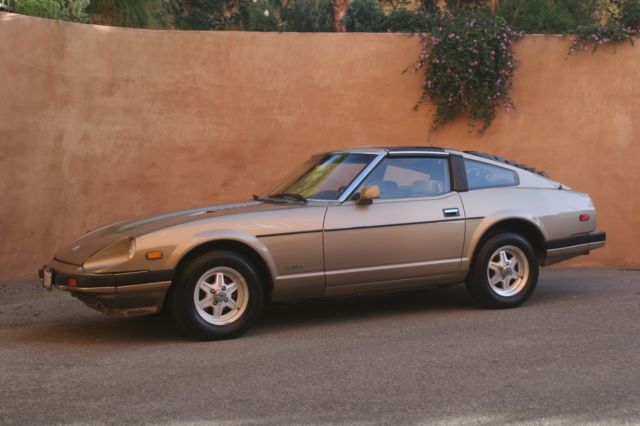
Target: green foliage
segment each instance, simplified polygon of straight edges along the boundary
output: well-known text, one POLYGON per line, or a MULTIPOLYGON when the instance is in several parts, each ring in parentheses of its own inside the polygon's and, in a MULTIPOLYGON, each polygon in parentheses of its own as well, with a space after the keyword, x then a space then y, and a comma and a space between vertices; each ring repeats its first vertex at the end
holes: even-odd
POLYGON ((438 1, 436 0, 423 0, 419 1, 419 9, 428 14, 435 14, 439 13, 438 1))
POLYGON ((430 13, 425 9, 418 11, 413 11, 403 7, 392 10, 389 14, 385 14, 382 8, 377 0, 353 0, 349 5, 346 21, 348 31, 353 32, 406 32, 410 33, 430 31, 436 18, 439 14, 434 11, 430 13))
POLYGON ((423 70, 425 78, 421 100, 428 99, 437 107, 433 125, 435 129, 460 116, 466 115, 470 120, 470 125, 474 126, 477 122, 481 123, 480 132, 484 131, 491 124, 499 107, 509 109, 513 108, 510 93, 515 66, 511 46, 521 35, 510 28, 503 19, 483 14, 473 14, 445 15, 430 34, 421 36, 422 50, 419 58, 415 65, 416 70, 423 70))
POLYGON ((399 8, 390 12, 386 17, 384 27, 386 31, 395 32, 406 32, 411 33, 424 32, 428 32, 432 30, 435 15, 428 15, 422 12, 416 12, 403 8, 399 8))
POLYGON ((149 19, 148 0, 91 0, 87 6, 86 11, 90 16, 93 23, 126 27, 144 28, 148 26, 149 19))
POLYGON ((636 30, 640 30, 640 0, 625 0, 622 4, 620 10, 620 16, 619 21, 624 28, 629 29, 636 30))
POLYGON ((627 41, 633 45, 633 38, 638 34, 638 30, 624 27, 618 22, 610 22, 605 25, 595 25, 578 27, 573 33, 572 38, 572 45, 568 53, 570 55, 577 51, 591 49, 593 53, 601 46, 627 41))
POLYGON ((167 7, 169 11, 174 17, 174 24, 178 29, 187 30, 222 30, 234 28, 239 18, 237 11, 233 11, 233 4, 226 0, 174 0, 168 2, 167 7))
POLYGON ((473 12, 475 13, 489 11, 488 4, 487 0, 447 0, 446 2, 447 8, 450 13, 456 14, 460 13, 473 12))
POLYGON ((286 7, 282 7, 281 14, 283 25, 282 29, 285 31, 304 32, 329 32, 333 31, 333 22, 334 18, 333 7, 333 1, 329 0, 290 0, 286 7))
POLYGON ((279 11, 273 1, 265 0, 243 0, 240 4, 240 11, 242 26, 243 30, 254 31, 279 31, 280 23, 279 11))
POLYGON ((39 17, 55 19, 61 19, 64 14, 64 10, 65 2, 61 0, 22 0, 14 2, 13 11, 16 13, 39 17))
POLYGON ((586 26, 596 24, 596 15, 600 8, 600 0, 501 0, 496 13, 503 17, 512 28, 529 33, 562 34, 566 34, 579 26, 586 26))
POLYGON ((380 3, 376 0, 353 0, 349 4, 346 19, 347 30, 351 32, 380 32, 386 30, 386 17, 380 3))
POLYGON ((640 0, 626 0, 621 3, 618 13, 607 10, 607 15, 606 24, 594 23, 587 25, 580 25, 570 31, 572 43, 568 53, 570 55, 578 51, 591 49, 593 53, 599 48, 605 45, 617 44, 627 41, 633 45, 634 39, 640 32, 640 0))
POLYGON ((281 26, 279 1, 259 0, 174 0, 169 6, 174 16, 174 21, 177 28, 187 30, 235 30, 258 31, 279 31, 281 26))

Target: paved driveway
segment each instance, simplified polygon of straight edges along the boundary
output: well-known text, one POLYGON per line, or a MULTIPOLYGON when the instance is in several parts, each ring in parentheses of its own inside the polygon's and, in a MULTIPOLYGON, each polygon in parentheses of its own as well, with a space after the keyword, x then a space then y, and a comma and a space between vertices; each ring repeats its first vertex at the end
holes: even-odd
POLYGON ((221 342, 197 342, 185 340, 167 317, 112 319, 92 311, 66 294, 38 289, 35 284, 0 285, 0 423, 160 423, 289 424, 293 423, 338 424, 403 424, 442 423, 489 424, 520 421, 539 424, 574 423, 640 423, 640 272, 602 269, 543 269, 539 286, 531 300, 520 309, 497 311, 476 309, 461 286, 445 289, 267 307, 258 326, 239 339, 221 342))

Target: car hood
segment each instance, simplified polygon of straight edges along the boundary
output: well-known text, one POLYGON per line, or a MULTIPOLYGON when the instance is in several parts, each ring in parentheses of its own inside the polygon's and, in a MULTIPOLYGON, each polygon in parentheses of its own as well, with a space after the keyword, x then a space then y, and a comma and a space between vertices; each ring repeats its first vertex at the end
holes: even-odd
POLYGON ((113 223, 90 231, 61 249, 54 256, 56 260, 80 266, 90 257, 102 249, 124 238, 137 237, 157 230, 207 218, 221 216, 265 210, 301 207, 301 204, 283 203, 267 203, 259 201, 216 205, 193 209, 170 212, 164 214, 154 215, 113 223))

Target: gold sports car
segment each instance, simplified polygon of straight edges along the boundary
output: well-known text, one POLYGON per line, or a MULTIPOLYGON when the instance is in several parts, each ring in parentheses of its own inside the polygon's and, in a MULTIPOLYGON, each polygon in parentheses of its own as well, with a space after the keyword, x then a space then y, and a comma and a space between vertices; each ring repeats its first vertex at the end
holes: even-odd
POLYGON ((391 292, 465 282, 469 292, 482 307, 509 308, 525 303, 535 288, 540 267, 584 254, 605 245, 606 233, 596 231, 596 212, 589 196, 552 180, 542 172, 502 158, 478 152, 466 152, 430 147, 362 147, 315 155, 273 189, 242 203, 210 206, 115 223, 92 230, 58 251, 50 262, 39 271, 43 287, 63 290, 103 313, 119 316, 145 315, 169 309, 183 330, 200 339, 219 339, 239 336, 256 320, 263 303, 380 292, 391 292))

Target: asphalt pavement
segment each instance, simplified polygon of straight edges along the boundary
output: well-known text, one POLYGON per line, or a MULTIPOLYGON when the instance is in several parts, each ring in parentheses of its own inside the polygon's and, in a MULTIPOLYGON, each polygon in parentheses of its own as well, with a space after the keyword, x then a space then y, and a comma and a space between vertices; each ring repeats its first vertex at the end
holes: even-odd
POLYGON ((32 283, 0 285, 0 423, 5 424, 345 424, 640 424, 640 270, 594 269, 544 269, 537 290, 527 304, 517 309, 495 311, 477 308, 462 287, 265 307, 258 325, 239 339, 217 342, 196 342, 183 337, 170 318, 159 316, 116 320, 93 311, 60 291, 49 292, 32 283))

